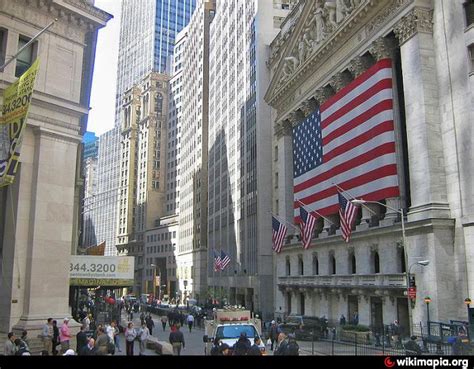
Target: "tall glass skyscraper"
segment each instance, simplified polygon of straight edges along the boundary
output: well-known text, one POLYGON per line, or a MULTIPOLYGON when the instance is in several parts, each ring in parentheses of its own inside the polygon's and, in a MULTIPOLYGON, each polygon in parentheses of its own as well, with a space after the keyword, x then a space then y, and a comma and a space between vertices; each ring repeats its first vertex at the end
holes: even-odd
POLYGON ((115 125, 119 126, 121 99, 124 93, 152 71, 163 73, 167 72, 167 64, 172 55, 176 36, 188 23, 195 8, 196 0, 123 0, 122 6, 119 51, 115 125))

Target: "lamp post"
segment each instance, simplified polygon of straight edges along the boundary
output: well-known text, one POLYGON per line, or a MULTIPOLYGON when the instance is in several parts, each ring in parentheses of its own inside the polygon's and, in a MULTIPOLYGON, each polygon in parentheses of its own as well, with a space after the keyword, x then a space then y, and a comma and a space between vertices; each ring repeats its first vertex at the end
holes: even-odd
POLYGON ((409 291, 409 286, 410 270, 413 265, 420 265, 425 266, 429 264, 429 260, 425 260, 416 262, 409 267, 407 271, 406 267, 408 266, 408 261, 407 246, 405 229, 404 216, 403 210, 395 208, 383 203, 378 201, 374 201, 359 199, 354 199, 350 201, 354 204, 377 204, 400 214, 401 221, 402 235, 403 250, 404 254, 406 285, 407 301, 408 304, 409 334, 410 337, 412 334, 412 314, 410 300, 408 293, 409 291))
MULTIPOLYGON (((468 296, 464 301, 467 307, 467 313, 468 317, 467 322, 468 322, 468 326, 469 328, 471 326, 471 322, 470 305, 472 301, 468 296)), ((467 331, 467 333, 469 341, 471 336, 470 329, 468 328, 467 331)))
POLYGON ((431 298, 427 296, 427 297, 424 298, 424 301, 426 305, 427 313, 427 318, 428 336, 432 335, 431 334, 430 329, 430 322, 429 309, 429 305, 431 301, 431 298))
POLYGON ((150 264, 150 265, 153 269, 153 296, 156 297, 156 267, 158 267, 154 264, 150 264))

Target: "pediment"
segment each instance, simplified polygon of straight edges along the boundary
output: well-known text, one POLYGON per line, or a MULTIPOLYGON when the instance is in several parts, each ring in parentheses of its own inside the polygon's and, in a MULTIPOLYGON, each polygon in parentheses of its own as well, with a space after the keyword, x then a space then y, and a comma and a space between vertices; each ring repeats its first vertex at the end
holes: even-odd
POLYGON ((338 29, 346 19, 360 7, 364 0, 314 0, 310 1, 305 1, 301 14, 290 37, 286 41, 287 45, 282 47, 282 52, 272 77, 270 85, 265 96, 265 100, 271 105, 274 106, 274 98, 278 91, 301 69, 308 63, 311 58, 326 42, 338 29))

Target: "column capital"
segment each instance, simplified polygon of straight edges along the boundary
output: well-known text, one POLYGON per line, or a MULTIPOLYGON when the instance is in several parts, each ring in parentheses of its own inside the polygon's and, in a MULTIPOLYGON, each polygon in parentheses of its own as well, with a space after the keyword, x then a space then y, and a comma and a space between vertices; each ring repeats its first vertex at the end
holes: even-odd
POLYGON ((379 38, 373 42, 369 50, 370 53, 374 58, 377 61, 384 59, 391 58, 392 56, 392 49, 387 39, 383 38, 379 38))
POLYGON ((349 71, 350 71, 354 78, 356 78, 366 71, 369 67, 370 66, 367 57, 357 57, 352 60, 351 61, 348 67, 349 71))
POLYGON ((330 83, 331 87, 337 92, 347 85, 350 81, 346 74, 342 73, 336 73, 331 79, 329 83, 330 83))
POLYGON ((319 104, 320 105, 321 105, 330 98, 333 94, 332 90, 331 92, 331 87, 326 87, 319 89, 314 93, 315 98, 319 104))
POLYGON ((304 101, 301 106, 301 110, 303 113, 305 117, 306 117, 312 113, 316 108, 317 106, 317 102, 315 101, 316 100, 312 98, 308 100, 306 100, 304 101))
POLYGON ((428 33, 433 33, 433 11, 429 9, 424 8, 416 7, 400 20, 398 24, 394 27, 394 31, 396 35, 399 40, 399 44, 402 45, 406 42, 412 37, 419 32, 428 33))
POLYGON ((275 125, 275 135, 279 138, 283 137, 284 136, 291 136, 292 134, 292 124, 289 120, 285 120, 283 121, 277 122, 275 125))
POLYGON ((299 110, 295 111, 294 111, 289 114, 288 119, 291 123, 293 125, 295 125, 304 119, 304 114, 299 110))

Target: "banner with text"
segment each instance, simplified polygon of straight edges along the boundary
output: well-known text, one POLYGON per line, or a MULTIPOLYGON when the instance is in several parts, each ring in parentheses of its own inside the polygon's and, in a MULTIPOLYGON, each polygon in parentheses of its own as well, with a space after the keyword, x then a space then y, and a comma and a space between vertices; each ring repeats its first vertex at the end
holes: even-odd
POLYGON ((70 286, 88 286, 92 287, 99 286, 107 286, 122 287, 133 286, 134 282, 134 257, 116 256, 96 256, 72 255, 70 265, 70 286))
POLYGON ((0 187, 6 186, 13 183, 16 171, 18 166, 23 134, 26 124, 27 116, 39 67, 39 62, 37 59, 28 70, 14 83, 5 89, 3 98, 2 113, 0 120, 0 187))

